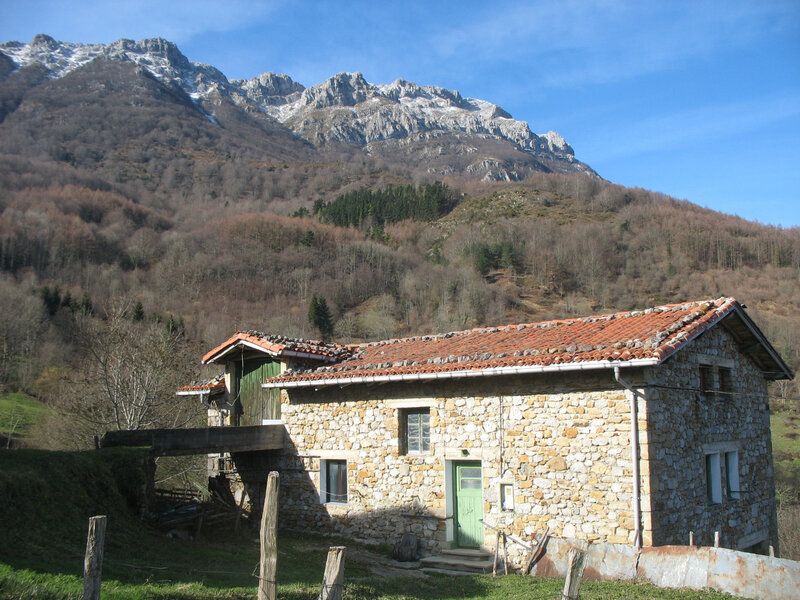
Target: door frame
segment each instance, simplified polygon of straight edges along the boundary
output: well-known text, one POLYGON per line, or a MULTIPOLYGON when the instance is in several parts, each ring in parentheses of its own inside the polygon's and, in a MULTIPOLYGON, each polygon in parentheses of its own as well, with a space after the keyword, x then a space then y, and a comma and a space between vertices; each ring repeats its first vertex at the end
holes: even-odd
MULTIPOLYGON (((471 459, 464 460, 445 460, 446 494, 446 505, 448 518, 446 522, 446 539, 452 549, 460 547, 458 537, 458 511, 457 493, 458 487, 456 479, 458 475, 458 466, 477 466, 481 468, 481 474, 483 474, 483 465, 481 460, 471 459)), ((483 484, 481 487, 481 520, 483 516, 483 484)), ((482 542, 479 547, 483 545, 482 542)))

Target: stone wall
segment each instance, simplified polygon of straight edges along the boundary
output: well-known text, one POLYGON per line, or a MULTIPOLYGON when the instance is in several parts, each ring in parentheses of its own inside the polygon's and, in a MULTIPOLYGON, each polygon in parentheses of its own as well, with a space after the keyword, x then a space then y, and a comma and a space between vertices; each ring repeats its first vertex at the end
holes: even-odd
POLYGON ((584 580, 648 582, 663 588, 691 588, 701 590, 709 588, 741 597, 759 600, 783 600, 797 597, 797 591, 800 587, 800 562, 713 547, 677 546, 645 547, 638 551, 630 546, 601 543, 588 545, 577 540, 549 539, 545 555, 534 567, 531 574, 538 577, 565 577, 569 567, 569 552, 573 547, 586 551, 584 580))
POLYGON ((653 545, 688 544, 690 531, 694 531, 696 544, 713 545, 715 531, 721 531, 722 547, 743 549, 760 543, 777 545, 772 454, 766 382, 754 364, 738 351, 732 338, 722 326, 717 326, 692 342, 689 347, 652 371, 646 393, 647 436, 642 441, 642 473, 650 488, 642 503, 652 511, 648 516, 652 521, 652 539, 644 541, 653 545), (715 504, 708 501, 705 456, 706 452, 718 452, 721 458, 722 502, 715 504), (705 393, 701 390, 700 364, 710 365, 711 386, 719 387, 719 368, 730 369, 730 392, 705 393), (724 454, 733 451, 738 456, 739 494, 728 494, 724 454))
MULTIPOLYGON (((592 541, 633 543, 633 528, 629 404, 625 390, 607 372, 528 377, 497 377, 465 381, 324 388, 315 392, 298 389, 285 392, 282 411, 289 442, 283 470, 281 520, 285 526, 336 532, 358 539, 394 543, 403 533, 412 532, 421 537, 424 551, 433 553, 453 541, 449 484, 450 465, 459 460, 481 460, 485 522, 527 539, 549 526, 552 534, 592 541), (420 455, 402 455, 400 432, 400 411, 413 407, 430 408, 430 453, 420 455), (323 504, 319 500, 321 460, 347 459, 349 496, 347 505, 323 504), (500 510, 500 483, 513 484, 514 511, 500 510)), ((484 546, 493 546, 494 534, 486 528, 484 546)), ((522 550, 512 545, 515 560, 519 560, 522 550)))

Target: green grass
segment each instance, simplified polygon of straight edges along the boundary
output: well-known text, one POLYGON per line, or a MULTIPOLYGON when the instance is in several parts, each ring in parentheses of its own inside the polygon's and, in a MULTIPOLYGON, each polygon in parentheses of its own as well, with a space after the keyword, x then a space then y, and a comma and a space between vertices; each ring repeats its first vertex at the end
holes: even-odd
POLYGON ((800 413, 796 410, 781 410, 772 412, 770 416, 771 424, 774 463, 775 467, 776 484, 779 494, 791 494, 796 500, 800 500, 800 413))
POLYGON ((800 455, 800 412, 792 411, 781 411, 771 413, 771 422, 773 445, 773 450, 800 455))
POLYGON ((32 397, 22 393, 5 393, 0 395, 0 434, 9 434, 13 428, 14 436, 21 437, 29 435, 31 428, 37 420, 41 419, 48 413, 49 409, 32 397))
MULTIPOLYGON (((259 557, 256 533, 244 528, 238 534, 223 526, 203 529, 194 541, 171 539, 137 519, 136 500, 143 479, 141 470, 144 454, 140 451, 51 452, 27 450, 0 451, 0 600, 76 600, 81 597, 83 557, 89 515, 108 514, 102 586, 104 600, 148 600, 253 599, 256 595, 255 570, 259 557)), ((369 564, 346 559, 344 597, 348 600, 376 600, 559 599, 564 580, 517 576, 417 577, 381 577, 370 574, 369 564)), ((278 539, 278 597, 287 600, 316 600, 319 591, 329 545, 357 546, 349 541, 295 532, 281 532, 278 539)), ((648 585, 613 582, 585 582, 581 594, 581 599, 660 599, 719 600, 733 597, 711 591, 665 590, 648 585)), ((372 551, 386 553, 385 547, 372 551)))

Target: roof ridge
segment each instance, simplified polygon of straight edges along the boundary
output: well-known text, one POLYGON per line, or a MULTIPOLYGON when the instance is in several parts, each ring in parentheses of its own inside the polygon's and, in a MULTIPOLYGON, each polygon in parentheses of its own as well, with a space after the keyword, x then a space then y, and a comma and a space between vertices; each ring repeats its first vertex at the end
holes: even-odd
POLYGON ((525 323, 478 327, 465 330, 458 330, 445 333, 421 334, 411 336, 366 342, 354 345, 360 349, 405 342, 424 341, 432 341, 478 333, 491 333, 503 330, 515 330, 520 331, 526 328, 545 328, 560 325, 570 325, 578 322, 586 323, 623 318, 635 317, 660 312, 683 310, 687 310, 693 306, 701 306, 707 303, 710 307, 719 303, 720 307, 728 301, 736 301, 731 297, 722 296, 716 299, 709 299, 662 305, 639 309, 578 317, 567 318, 525 323))

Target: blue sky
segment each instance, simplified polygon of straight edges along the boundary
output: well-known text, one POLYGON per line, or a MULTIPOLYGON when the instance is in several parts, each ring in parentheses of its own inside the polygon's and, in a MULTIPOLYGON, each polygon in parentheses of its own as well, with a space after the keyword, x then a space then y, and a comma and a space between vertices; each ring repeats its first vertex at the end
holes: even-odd
POLYGON ((575 149, 576 156, 612 182, 658 191, 711 208, 783 227, 800 226, 800 0, 694 1, 471 1, 329 2, 170 0, 151 1, 63 0, 0 1, 0 40, 28 41, 38 32, 69 42, 110 42, 120 38, 163 37, 175 42, 190 60, 214 65, 231 78, 251 78, 264 71, 283 72, 305 85, 313 85, 340 71, 360 71, 372 83, 388 83, 397 78, 459 90, 464 95, 500 104, 516 118, 528 121, 533 132, 559 131, 575 149))

